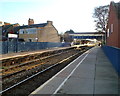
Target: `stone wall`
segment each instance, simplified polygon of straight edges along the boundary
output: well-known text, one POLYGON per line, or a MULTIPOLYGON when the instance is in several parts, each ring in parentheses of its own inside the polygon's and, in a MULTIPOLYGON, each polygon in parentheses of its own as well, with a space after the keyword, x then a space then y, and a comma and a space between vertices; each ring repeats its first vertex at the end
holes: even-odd
POLYGON ((33 43, 34 42, 60 42, 60 35, 59 37, 58 32, 56 28, 52 25, 52 21, 48 21, 46 26, 44 27, 35 27, 38 29, 35 34, 19 34, 19 38, 23 38, 25 41, 29 42, 28 38, 29 40, 31 37, 33 43), (36 39, 37 37, 37 41, 36 39))

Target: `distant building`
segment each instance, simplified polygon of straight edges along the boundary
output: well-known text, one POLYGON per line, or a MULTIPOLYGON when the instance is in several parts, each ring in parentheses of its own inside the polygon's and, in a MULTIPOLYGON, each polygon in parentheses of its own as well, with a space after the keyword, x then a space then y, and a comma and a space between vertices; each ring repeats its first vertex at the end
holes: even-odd
POLYGON ((60 37, 59 37, 57 29, 53 26, 53 22, 51 21, 47 21, 47 23, 35 24, 34 25, 34 20, 29 18, 28 23, 28 25, 25 25, 17 27, 16 28, 15 30, 18 30, 19 36, 19 38, 23 38, 26 42, 60 42, 60 37))
POLYGON ((4 21, 4 25, 11 25, 11 23, 5 22, 4 21))
POLYGON ((69 34, 71 38, 76 39, 96 39, 100 41, 102 41, 104 36, 104 35, 103 31, 102 33, 96 32, 81 32, 79 33, 75 33, 69 34))
POLYGON ((108 20, 108 23, 107 28, 108 26, 107 33, 107 40, 106 41, 108 46, 111 46, 120 48, 120 2, 118 3, 111 2, 110 4, 110 8, 108 20))
POLYGON ((3 22, 1 20, 0 22, 0 26, 3 26, 3 22))
POLYGON ((2 37, 5 38, 10 38, 9 35, 12 34, 16 34, 17 36, 17 33, 14 29, 15 27, 20 26, 18 23, 14 24, 9 24, 11 23, 4 22, 2 25, 2 37))

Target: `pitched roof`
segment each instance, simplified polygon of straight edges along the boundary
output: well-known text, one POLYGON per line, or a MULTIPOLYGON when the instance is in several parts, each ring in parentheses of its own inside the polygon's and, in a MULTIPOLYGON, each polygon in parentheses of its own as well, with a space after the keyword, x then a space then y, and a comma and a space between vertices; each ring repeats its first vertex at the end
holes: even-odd
POLYGON ((42 23, 40 24, 36 24, 28 25, 24 25, 19 27, 20 29, 29 28, 39 27, 43 27, 47 25, 47 23, 42 23))
POLYGON ((45 27, 47 24, 48 23, 42 23, 40 24, 36 24, 28 25, 18 26, 14 28, 15 33, 16 32, 20 29, 29 28, 41 27, 45 27))
POLYGON ((13 25, 4 25, 6 26, 2 26, 2 30, 6 30, 12 26, 13 25))

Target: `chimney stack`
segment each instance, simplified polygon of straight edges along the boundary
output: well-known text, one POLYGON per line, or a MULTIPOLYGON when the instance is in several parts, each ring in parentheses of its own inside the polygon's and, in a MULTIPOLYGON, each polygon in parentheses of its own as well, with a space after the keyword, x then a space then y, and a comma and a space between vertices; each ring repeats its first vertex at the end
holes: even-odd
POLYGON ((28 25, 30 25, 34 24, 34 20, 29 18, 28 23, 28 25))
POLYGON ((47 21, 48 26, 49 25, 52 25, 54 23, 51 21, 47 21))

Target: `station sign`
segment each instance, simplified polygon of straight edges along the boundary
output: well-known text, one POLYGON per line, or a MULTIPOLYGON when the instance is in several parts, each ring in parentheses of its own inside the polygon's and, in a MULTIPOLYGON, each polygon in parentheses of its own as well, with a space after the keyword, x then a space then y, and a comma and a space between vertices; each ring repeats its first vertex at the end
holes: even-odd
POLYGON ((18 38, 18 35, 16 34, 8 34, 8 38, 18 38))

